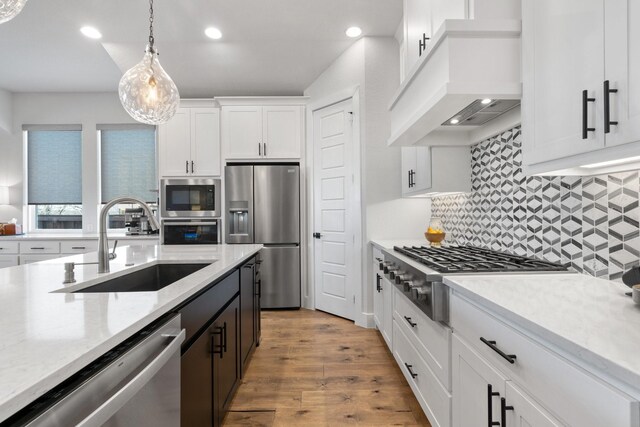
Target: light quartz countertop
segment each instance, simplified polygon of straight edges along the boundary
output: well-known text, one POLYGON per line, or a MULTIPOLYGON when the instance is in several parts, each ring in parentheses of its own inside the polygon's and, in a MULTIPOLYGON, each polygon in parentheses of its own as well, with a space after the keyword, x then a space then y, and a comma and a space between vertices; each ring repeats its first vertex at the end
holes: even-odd
MULTIPOLYGON (((5 241, 42 241, 53 240, 57 241, 64 240, 98 240, 98 233, 26 233, 28 234, 16 235, 0 236, 0 242, 5 241)), ((110 232, 108 234, 108 240, 159 240, 159 234, 143 235, 127 235, 123 232, 110 232)))
POLYGON ((134 245, 118 247, 116 259, 111 260, 111 273, 97 274, 97 265, 76 266, 76 283, 63 286, 64 262, 93 262, 97 260, 97 253, 77 255, 25 265, 0 269, 0 385, 0 422, 27 405, 105 353, 180 304, 257 253, 262 245, 210 245, 188 246, 134 245), (65 291, 76 290, 159 263, 206 263, 210 265, 158 291, 150 292, 90 293, 70 293, 65 291))
MULTIPOLYGON (((444 275, 444 283, 454 291, 501 317, 503 321, 527 333, 557 352, 562 353, 595 369, 606 376, 627 384, 640 392, 640 306, 634 304, 631 298, 624 294, 632 290, 621 283, 600 279, 584 274, 573 273, 559 274, 532 274, 444 275)), ((395 241, 377 240, 370 243, 424 271, 424 266, 393 251, 393 246, 427 244, 424 240, 395 241)))

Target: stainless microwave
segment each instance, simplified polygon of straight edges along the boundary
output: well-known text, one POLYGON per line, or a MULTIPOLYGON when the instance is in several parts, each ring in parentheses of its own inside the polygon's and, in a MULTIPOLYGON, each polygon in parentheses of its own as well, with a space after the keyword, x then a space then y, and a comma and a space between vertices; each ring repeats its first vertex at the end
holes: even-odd
POLYGON ((162 179, 160 200, 161 206, 161 217, 166 218, 214 217, 221 217, 221 205, 220 201, 221 183, 220 179, 194 178, 175 178, 173 179, 162 179))

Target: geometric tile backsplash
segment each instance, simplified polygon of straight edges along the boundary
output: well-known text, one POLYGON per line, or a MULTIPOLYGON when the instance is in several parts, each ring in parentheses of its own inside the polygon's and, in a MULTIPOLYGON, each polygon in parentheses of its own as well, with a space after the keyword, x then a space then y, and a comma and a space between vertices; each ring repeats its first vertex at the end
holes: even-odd
POLYGON ((448 242, 472 245, 569 264, 576 270, 598 277, 618 280, 627 269, 640 263, 640 179, 638 171, 618 173, 589 177, 524 177, 521 167, 521 129, 519 126, 471 147, 471 193, 436 197, 432 199, 432 215, 442 218, 448 242))

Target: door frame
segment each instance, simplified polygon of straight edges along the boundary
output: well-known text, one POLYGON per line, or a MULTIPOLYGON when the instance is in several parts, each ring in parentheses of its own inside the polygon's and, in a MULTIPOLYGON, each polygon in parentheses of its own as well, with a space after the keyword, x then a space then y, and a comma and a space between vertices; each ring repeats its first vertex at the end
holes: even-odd
POLYGON ((353 274, 355 303, 354 308, 354 322, 358 325, 367 327, 369 317, 364 311, 365 306, 363 297, 362 272, 363 224, 365 219, 363 215, 362 200, 361 166, 362 162, 361 137, 361 110, 360 87, 356 85, 336 92, 315 102, 310 103, 306 111, 306 128, 307 136, 306 140, 307 192, 310 202, 307 214, 307 228, 303 231, 307 240, 307 268, 304 274, 307 279, 308 286, 303 289, 302 302, 303 307, 316 310, 315 295, 315 239, 310 238, 315 224, 314 169, 314 113, 319 110, 344 101, 351 99, 353 111, 352 138, 353 154, 353 185, 356 190, 349 207, 352 213, 349 224, 354 231, 353 258, 353 274))

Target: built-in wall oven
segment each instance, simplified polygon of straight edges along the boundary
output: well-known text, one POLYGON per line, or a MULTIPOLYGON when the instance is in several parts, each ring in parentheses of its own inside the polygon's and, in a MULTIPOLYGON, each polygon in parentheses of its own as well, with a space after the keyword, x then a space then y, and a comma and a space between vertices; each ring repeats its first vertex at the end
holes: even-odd
POLYGON ((213 218, 220 217, 222 213, 220 199, 221 186, 220 179, 200 178, 173 178, 173 179, 161 179, 161 195, 160 199, 161 207, 161 218, 175 218, 208 217, 213 218))
POLYGON ((161 225, 161 240, 162 244, 169 245, 210 244, 220 244, 220 224, 218 219, 203 219, 163 219, 161 225))

